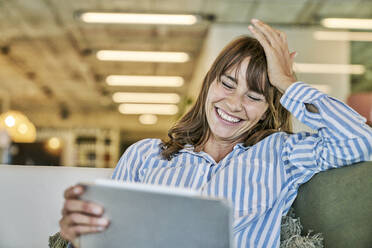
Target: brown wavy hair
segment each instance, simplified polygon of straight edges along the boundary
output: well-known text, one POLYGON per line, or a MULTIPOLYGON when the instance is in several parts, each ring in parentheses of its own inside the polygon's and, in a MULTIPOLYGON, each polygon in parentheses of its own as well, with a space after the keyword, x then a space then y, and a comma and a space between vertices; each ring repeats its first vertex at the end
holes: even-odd
POLYGON ((290 113, 280 104, 280 100, 282 93, 270 84, 267 72, 267 63, 265 53, 263 48, 257 40, 251 37, 243 36, 231 42, 221 51, 203 80, 202 87, 196 102, 193 106, 168 132, 168 140, 162 142, 162 156, 169 160, 180 150, 187 144, 193 145, 198 151, 206 142, 211 134, 209 126, 206 117, 205 104, 209 88, 213 81, 217 79, 219 83, 222 75, 229 70, 235 67, 239 68, 244 59, 250 57, 246 72, 247 85, 249 89, 257 92, 263 94, 268 104, 268 108, 265 114, 265 118, 241 135, 239 139, 243 140, 245 146, 251 146, 273 133, 280 131, 291 133, 290 113))

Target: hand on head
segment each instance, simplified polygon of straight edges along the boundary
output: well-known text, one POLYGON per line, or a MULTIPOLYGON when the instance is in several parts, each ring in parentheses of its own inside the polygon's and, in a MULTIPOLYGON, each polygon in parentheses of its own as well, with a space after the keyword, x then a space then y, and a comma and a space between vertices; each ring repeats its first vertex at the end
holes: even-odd
POLYGON ((91 233, 95 232, 99 232, 105 230, 109 224, 109 221, 105 218, 102 217, 104 211, 102 206, 89 202, 84 201, 78 199, 84 192, 84 188, 80 185, 75 185, 65 190, 64 194, 65 202, 62 211, 62 217, 59 223, 61 228, 60 233, 63 238, 71 242, 75 245, 74 243, 77 237, 81 234, 91 233))
POLYGON ((272 85, 276 87, 279 91, 283 92, 293 83, 297 81, 293 74, 293 63, 296 52, 290 53, 288 47, 287 39, 285 33, 275 29, 268 25, 263 22, 256 19, 252 19, 252 24, 248 27, 252 34, 260 43, 264 49, 266 55, 269 79, 272 85))

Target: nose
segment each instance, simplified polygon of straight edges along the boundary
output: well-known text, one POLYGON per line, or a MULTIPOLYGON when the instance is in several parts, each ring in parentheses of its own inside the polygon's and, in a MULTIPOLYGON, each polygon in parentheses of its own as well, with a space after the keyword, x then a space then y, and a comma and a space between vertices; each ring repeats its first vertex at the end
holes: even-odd
POLYGON ((237 94, 231 94, 227 99, 226 103, 230 111, 234 112, 238 112, 242 110, 243 108, 243 100, 241 96, 237 94))

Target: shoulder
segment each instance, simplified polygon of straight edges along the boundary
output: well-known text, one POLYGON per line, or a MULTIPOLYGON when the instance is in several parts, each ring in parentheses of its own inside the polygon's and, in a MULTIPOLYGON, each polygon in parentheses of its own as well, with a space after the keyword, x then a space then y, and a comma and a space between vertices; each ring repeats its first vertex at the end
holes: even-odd
POLYGON ((160 146, 162 142, 160 139, 147 138, 136 142, 130 146, 127 150, 130 152, 136 151, 139 152, 153 151, 156 150, 156 151, 161 149, 160 146))
POLYGON ((136 142, 127 148, 123 154, 122 155, 118 163, 119 165, 123 163, 126 163, 135 161, 140 162, 144 161, 149 155, 153 154, 158 155, 156 154, 160 154, 161 150, 160 144, 163 142, 159 139, 155 139, 149 138, 148 139, 144 139, 136 142))

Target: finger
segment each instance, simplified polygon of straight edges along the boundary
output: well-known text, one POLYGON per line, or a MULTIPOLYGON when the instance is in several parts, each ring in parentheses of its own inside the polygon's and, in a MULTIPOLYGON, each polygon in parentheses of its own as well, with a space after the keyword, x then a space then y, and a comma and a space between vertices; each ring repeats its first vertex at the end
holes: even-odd
POLYGON ((61 225, 69 225, 67 226, 74 225, 83 225, 100 226, 107 227, 109 224, 109 220, 106 218, 99 218, 86 215, 78 213, 74 213, 65 218, 67 220, 61 225))
POLYGON ((84 193, 84 187, 80 185, 74 185, 76 186, 72 186, 65 190, 64 194, 64 198, 67 199, 75 198, 75 199, 77 198, 84 193))
POLYGON ((248 28, 251 32, 254 37, 258 40, 264 49, 265 51, 265 53, 269 53, 270 49, 272 49, 271 45, 263 34, 259 32, 251 25, 249 25, 248 28))
POLYGON ((299 54, 295 51, 290 53, 290 57, 293 61, 294 59, 294 58, 299 54))
POLYGON ((66 228, 60 231, 61 236, 62 238, 71 242, 74 242, 78 236, 79 237, 81 234, 94 233, 103 231, 107 228, 106 227, 100 226, 90 226, 80 225, 76 225, 74 226, 69 227, 71 228, 66 228))
POLYGON ((107 228, 100 226, 89 226, 81 225, 78 225, 71 227, 72 234, 76 237, 82 235, 80 234, 85 234, 92 233, 101 232, 105 230, 107 228))
POLYGON ((287 40, 287 36, 285 32, 279 31, 277 32, 279 32, 279 36, 281 40, 281 44, 283 52, 289 53, 288 43, 287 40))
POLYGON ((298 53, 295 51, 293 52, 292 52, 289 54, 291 66, 293 65, 295 57, 296 57, 298 53))
POLYGON ((102 215, 104 211, 102 207, 100 205, 93 203, 80 200, 66 200, 61 214, 66 215, 66 213, 75 212, 77 212, 89 214, 93 215, 98 216, 102 215))
POLYGON ((278 32, 279 32, 263 22, 256 19, 252 19, 252 23, 255 27, 257 29, 261 32, 262 32, 269 42, 273 47, 277 47, 277 45, 282 43, 282 41, 278 32))
POLYGON ((287 37, 286 33, 282 32, 283 31, 278 31, 279 33, 279 35, 282 40, 282 41, 286 43, 287 41, 287 37))
POLYGON ((74 214, 67 217, 62 218, 59 223, 61 228, 60 233, 62 237, 63 238, 72 242, 78 237, 80 233, 79 231, 80 227, 78 226, 85 226, 81 229, 83 229, 83 233, 85 233, 85 231, 92 232, 102 231, 106 229, 109 225, 109 221, 105 218, 85 218, 88 216, 85 216, 77 214, 74 214), (87 225, 86 225, 82 223, 87 223, 87 225), (87 228, 90 226, 92 228, 87 228), (88 230, 86 229, 90 229, 90 231, 88 230))
POLYGON ((72 230, 67 224, 67 218, 65 217, 59 221, 60 229, 60 234, 62 238, 71 242, 75 239, 75 236, 73 232, 72 234, 72 230))
POLYGON ((289 56, 290 56, 290 69, 292 75, 293 73, 293 66, 295 57, 299 54, 295 51, 293 52, 291 52, 289 56))

